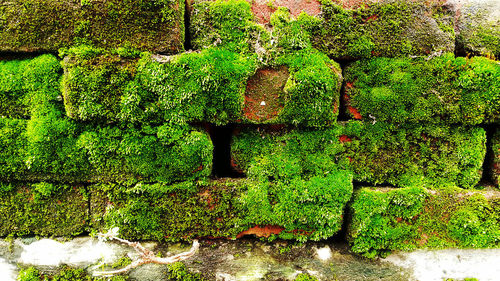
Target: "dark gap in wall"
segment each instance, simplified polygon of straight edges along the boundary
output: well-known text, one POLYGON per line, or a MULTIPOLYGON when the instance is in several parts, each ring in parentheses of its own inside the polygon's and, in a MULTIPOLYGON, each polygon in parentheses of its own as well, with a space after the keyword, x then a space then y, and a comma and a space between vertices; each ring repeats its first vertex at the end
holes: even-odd
POLYGON ((184 49, 187 51, 192 49, 191 40, 190 27, 190 23, 191 3, 192 5, 191 0, 185 0, 184 22, 184 26, 185 30, 184 35, 184 49))
MULTIPOLYGON (((344 78, 341 87, 339 98, 339 114, 337 118, 337 121, 348 121, 352 118, 348 115, 347 110, 347 105, 343 97, 343 95, 345 90, 346 82, 344 78)), ((342 71, 342 76, 344 77, 345 72, 345 68, 352 62, 346 61, 339 63, 341 67, 342 71)))
POLYGON ((231 142, 235 127, 234 125, 217 126, 213 125, 209 125, 207 130, 210 135, 212 141, 214 146, 212 176, 218 178, 228 177, 231 178, 240 178, 245 177, 244 173, 238 171, 233 167, 231 157, 231 142))
POLYGON ((482 126, 486 132, 486 153, 485 158, 482 169, 483 169, 482 177, 478 185, 481 186, 488 186, 493 185, 493 173, 492 168, 494 157, 492 147, 492 139, 495 132, 497 128, 494 124, 487 124, 482 126))

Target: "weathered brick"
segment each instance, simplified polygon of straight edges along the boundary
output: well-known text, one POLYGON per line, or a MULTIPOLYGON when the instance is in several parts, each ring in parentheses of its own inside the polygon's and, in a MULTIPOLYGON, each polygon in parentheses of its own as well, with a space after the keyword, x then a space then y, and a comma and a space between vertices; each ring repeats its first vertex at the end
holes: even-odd
POLYGON ((491 190, 487 191, 466 191, 455 188, 450 188, 438 190, 430 190, 421 187, 401 188, 361 188, 355 192, 350 208, 347 237, 353 252, 372 258, 378 255, 385 256, 392 250, 412 250, 419 248, 487 248, 500 247, 500 192, 491 190))
POLYGON ((168 53, 176 53, 183 50, 184 32, 184 1, 177 1, 91 0, 1 0, 0 5, 0 51, 27 52, 55 52, 60 48, 80 44, 92 44, 98 47, 110 48, 125 47, 168 53))

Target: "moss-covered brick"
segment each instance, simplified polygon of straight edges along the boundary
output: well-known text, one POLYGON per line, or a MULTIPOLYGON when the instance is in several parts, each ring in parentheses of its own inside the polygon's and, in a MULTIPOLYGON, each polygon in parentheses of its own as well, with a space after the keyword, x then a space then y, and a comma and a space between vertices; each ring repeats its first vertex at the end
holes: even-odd
POLYGON ((63 118, 53 118, 49 115, 27 121, 4 118, 0 118, 0 179, 5 180, 43 180, 59 182, 130 181, 142 180, 171 182, 209 176, 211 171, 213 146, 208 134, 197 131, 188 126, 165 124, 161 126, 145 126, 140 129, 111 126, 82 126, 63 118))
POLYGON ((353 252, 372 258, 378 255, 386 255, 392 250, 412 250, 418 248, 500 248, 500 194, 496 191, 482 191, 466 192, 457 188, 450 188, 439 190, 429 190, 419 187, 401 189, 385 188, 362 188, 356 191, 350 207, 347 236, 353 252))
POLYGON ((453 11, 443 4, 435 3, 425 3, 421 1, 390 0, 386 1, 375 1, 354 9, 345 9, 333 2, 325 3, 322 7, 322 21, 320 25, 311 30, 311 38, 313 46, 326 53, 333 58, 363 58, 375 56, 393 57, 411 55, 425 55, 438 52, 453 52, 455 47, 455 36, 453 26, 454 15, 453 11))
POLYGON ((277 174, 269 174, 270 177, 279 177, 282 173, 317 174, 327 174, 334 170, 345 169, 352 171, 355 181, 366 182, 373 184, 392 184, 398 186, 411 186, 417 183, 435 186, 454 184, 466 188, 474 187, 480 179, 486 150, 485 144, 486 140, 485 130, 478 128, 463 128, 419 125, 401 126, 379 122, 374 124, 353 121, 321 130, 294 130, 287 132, 283 131, 279 133, 253 129, 244 129, 233 137, 232 150, 232 160, 237 167, 248 173, 260 166, 262 161, 277 162, 286 160, 285 171, 277 174))
POLYGON ((111 184, 102 184, 91 186, 91 211, 94 228, 103 229, 119 227, 121 236, 136 239, 151 239, 159 241, 170 241, 187 240, 199 237, 239 238, 249 235, 255 235, 259 237, 293 239, 301 241, 325 239, 330 237, 340 230, 343 219, 343 211, 352 194, 352 177, 349 172, 340 171, 324 176, 311 177, 291 176, 286 179, 270 180, 266 177, 255 175, 250 179, 185 182, 170 185, 158 183, 154 184, 137 184, 131 187, 120 186, 111 184))
POLYGON ((347 104, 348 114, 355 118, 362 118, 366 120, 399 123, 425 123, 475 125, 483 123, 500 122, 500 63, 483 57, 464 58, 460 57, 455 58, 454 54, 446 54, 429 60, 402 58, 393 59, 389 58, 378 58, 358 61, 350 65, 345 71, 346 86, 343 97, 347 104))
MULTIPOLYGON (((399 0, 371 1, 357 8, 345 8, 331 1, 321 1, 321 14, 316 11, 319 7, 310 7, 294 4, 293 8, 277 3, 269 20, 270 32, 257 22, 262 20, 261 9, 258 2, 249 3, 243 0, 217 1, 201 1, 194 2, 191 14, 192 23, 190 29, 193 47, 199 49, 215 45, 229 48, 234 51, 255 54, 265 61, 267 53, 304 49, 315 48, 327 54, 334 59, 356 59, 374 56, 396 57, 410 55, 427 55, 440 52, 451 52, 455 50, 454 11, 447 6, 437 2, 427 3, 420 1, 399 0), (305 12, 297 13, 302 7, 305 12)), ((312 5, 318 2, 308 1, 312 5)))
POLYGON ((87 230, 89 225, 89 214, 88 197, 83 186, 75 185, 64 185, 41 182, 32 184, 12 183, 0 183, 0 236, 16 235, 67 236, 71 236, 79 234, 87 230))
POLYGON ((492 137, 491 142, 491 157, 493 158, 491 161, 490 172, 493 181, 497 187, 500 185, 500 129, 497 128, 496 131, 492 137))
POLYGON ((318 127, 330 125, 336 121, 341 80, 341 70, 339 65, 324 55, 314 50, 303 50, 275 56, 271 63, 259 63, 255 57, 245 56, 223 49, 213 48, 166 57, 143 53, 141 57, 126 58, 116 53, 104 52, 95 48, 81 47, 69 50, 64 62, 63 94, 67 115, 73 119, 86 121, 121 122, 137 123, 143 122, 156 124, 166 122, 208 122, 221 125, 231 123, 267 123, 290 124, 318 127), (277 81, 265 82, 269 75, 262 75, 263 79, 255 79, 263 69, 285 69, 276 91, 268 91, 277 81))
POLYGON ((301 169, 306 169, 295 159, 279 158, 272 161, 266 157, 261 157, 249 175, 251 179, 247 182, 245 191, 240 200, 245 210, 240 224, 249 229, 239 235, 255 234, 267 237, 273 234, 282 239, 292 239, 300 241, 328 239, 340 230, 343 222, 344 209, 352 194, 353 189, 352 180, 352 175, 349 171, 341 170, 334 170, 327 173, 319 172, 313 175, 301 175, 301 169))
POLYGON ((237 198, 241 192, 237 181, 226 181, 194 182, 186 182, 170 185, 160 183, 152 184, 138 184, 129 188, 112 184, 102 184, 90 186, 92 222, 94 228, 103 230, 119 226, 120 237, 135 239, 150 239, 160 241, 172 241, 187 240, 199 237, 234 237, 242 230, 238 225, 239 217, 244 215, 237 206, 237 198))
POLYGON ((60 81, 62 70, 59 60, 52 55, 44 55, 31 59, 4 61, 0 61, 0 116, 11 118, 29 118, 34 108, 38 104, 37 96, 43 95, 43 98, 56 103, 61 97, 59 89, 60 81))
POLYGON ((95 45, 99 47, 113 48, 121 46, 166 53, 176 53, 183 50, 184 30, 184 1, 170 0, 149 1, 145 0, 107 0, 64 0, 60 1, 44 0, 22 0, 6 1, 2 0, 0 4, 0 51, 30 52, 37 51, 54 52, 61 48, 83 43, 95 45))
POLYGON ((457 47, 458 51, 464 54, 482 55, 492 57, 500 58, 500 21, 498 15, 498 11, 500 8, 500 4, 496 1, 491 1, 477 2, 469 1, 461 6, 456 26, 458 30, 457 37, 457 47))

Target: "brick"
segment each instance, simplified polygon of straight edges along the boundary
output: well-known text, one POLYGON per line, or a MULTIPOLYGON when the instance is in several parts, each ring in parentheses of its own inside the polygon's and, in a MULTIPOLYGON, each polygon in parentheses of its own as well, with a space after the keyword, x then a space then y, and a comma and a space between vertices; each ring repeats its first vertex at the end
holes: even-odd
POLYGON ((402 250, 406 251, 422 248, 494 248, 500 246, 500 192, 491 190, 487 191, 466 191, 454 188, 438 190, 430 190, 419 187, 415 187, 399 189, 395 188, 377 188, 365 187, 356 191, 349 207, 349 223, 347 233, 347 237, 353 252, 372 258, 378 255, 385 256, 392 250, 402 250))
POLYGON ((29 235, 52 236, 64 236, 66 237, 78 235, 88 230, 89 224, 89 216, 88 199, 83 186, 79 185, 64 185, 47 183, 25 184, 18 183, 14 184, 0 183, 0 236, 6 236, 13 235, 20 236, 29 235))
POLYGON ((473 125, 499 122, 500 116, 500 65, 496 61, 481 57, 466 58, 460 57, 455 58, 454 54, 449 53, 429 60, 420 58, 376 58, 354 62, 345 69, 344 73, 346 82, 342 96, 344 100, 346 114, 354 118, 373 122, 378 121, 396 123, 423 123, 473 125))
POLYGON ((193 48, 200 49, 216 46, 223 47, 240 52, 256 53, 264 59, 267 53, 272 53, 276 49, 282 51, 315 48, 327 54, 333 59, 357 59, 375 56, 394 57, 411 55, 418 56, 434 55, 443 52, 453 52, 455 48, 455 37, 454 28, 455 8, 440 1, 425 2, 408 0, 404 1, 358 1, 364 5, 349 5, 353 1, 344 2, 344 7, 333 2, 325 2, 320 5, 315 1, 277 1, 264 8, 260 1, 252 1, 251 4, 242 1, 195 1, 191 13, 192 24, 190 30, 193 48))
POLYGON ((0 51, 19 52, 55 52, 61 48, 79 44, 92 44, 98 47, 108 48, 127 47, 166 53, 176 53, 183 50, 184 30, 184 1, 161 2, 157 1, 110 0, 112 1, 96 0, 81 1, 69 0, 54 1, 50 0, 1 0, 0 5, 0 13, 2 17, 0 24, 0 51))
POLYGON ((261 124, 265 123, 302 125, 312 127, 328 126, 335 122, 338 114, 338 102, 342 78, 340 66, 326 56, 316 51, 299 51, 276 57, 272 62, 260 66, 257 59, 226 50, 208 49, 199 52, 190 52, 171 57, 164 57, 156 55, 130 58, 125 58, 116 54, 103 53, 91 57, 71 54, 64 59, 63 93, 66 112, 70 118, 82 121, 131 122, 131 123, 146 122, 157 124, 164 122, 207 122, 223 125, 230 123, 261 124))
POLYGON ((231 145, 233 164, 248 175, 264 173, 272 177, 279 177, 288 173, 303 175, 322 173, 326 174, 339 170, 348 170, 352 172, 355 181, 373 184, 391 184, 397 186, 409 186, 417 183, 430 186, 441 186, 454 185, 466 188, 474 187, 482 177, 482 166, 486 151, 485 146, 486 138, 484 130, 480 128, 469 128, 413 125, 399 126, 378 122, 374 124, 354 121, 339 125, 315 131, 295 129, 273 131, 250 128, 243 128, 234 137, 231 145), (264 169, 265 163, 269 164, 276 163, 277 167, 264 169))

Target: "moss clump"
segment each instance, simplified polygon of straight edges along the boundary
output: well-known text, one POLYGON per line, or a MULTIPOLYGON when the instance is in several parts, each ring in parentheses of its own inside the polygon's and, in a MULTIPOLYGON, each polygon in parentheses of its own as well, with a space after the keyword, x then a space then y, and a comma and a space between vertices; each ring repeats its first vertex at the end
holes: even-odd
POLYGON ((312 45, 333 58, 364 58, 374 56, 392 57, 410 55, 423 55, 435 52, 444 51, 450 52, 454 50, 455 36, 453 30, 453 15, 441 5, 433 6, 419 2, 405 1, 379 1, 353 10, 347 10, 331 2, 324 3, 322 7, 322 19, 319 25, 310 30, 312 45))
POLYGON ((127 59, 111 54, 105 54, 88 57, 86 53, 74 53, 80 49, 72 49, 73 54, 66 57, 64 65, 65 71, 63 82, 66 109, 70 117, 82 120, 93 120, 160 123, 165 122, 188 122, 205 121, 221 124, 225 124, 238 118, 241 110, 245 80, 255 67, 255 62, 227 50, 211 49, 198 53, 186 53, 168 59, 162 64, 162 57, 156 58, 147 53, 143 54, 141 59, 127 59))
POLYGON ((447 54, 430 60, 399 58, 401 59, 378 58, 356 62, 349 66, 345 74, 347 82, 346 94, 351 106, 355 108, 366 120, 369 116, 377 121, 400 123, 415 123, 458 124, 473 125, 496 122, 500 121, 500 65, 496 62, 483 57, 465 58, 455 58, 453 54, 447 54))
POLYGON ((491 140, 491 150, 493 159, 492 162, 491 170, 489 171, 491 174, 493 182, 497 185, 497 188, 499 186, 500 182, 500 131, 497 129, 491 140))
POLYGON ((306 167, 303 173, 307 175, 319 170, 325 173, 339 168, 353 171, 354 180, 376 184, 388 183, 398 186, 408 186, 417 183, 433 186, 453 184, 466 188, 472 187, 479 181, 486 148, 485 144, 486 138, 484 130, 479 128, 451 128, 439 126, 400 126, 379 122, 373 124, 358 122, 349 122, 343 125, 315 131, 297 130, 279 135, 251 130, 245 130, 233 138, 232 155, 234 162, 246 172, 263 155, 272 155, 271 159, 280 159, 292 156, 298 159, 302 167, 306 167))
POLYGON ((89 276, 85 270, 81 269, 76 269, 67 267, 63 269, 58 273, 54 274, 42 274, 40 271, 33 267, 31 267, 21 270, 17 278, 17 281, 45 281, 49 280, 56 281, 105 281, 103 280, 112 281, 126 281, 130 278, 123 276, 115 276, 110 278, 106 278, 102 277, 101 278, 89 276))
POLYGON ((4 183, 0 183, 0 236, 15 235, 20 236, 24 235, 59 236, 71 236, 79 234, 87 230, 89 224, 88 201, 86 193, 82 186, 74 185, 60 185, 41 182, 36 184, 4 183))
POLYGON ((253 54, 255 52, 262 52, 261 48, 265 48, 269 43, 270 35, 263 26, 256 24, 251 9, 251 5, 245 0, 218 0, 214 1, 195 1, 192 7, 190 33, 192 37, 192 44, 194 49, 201 49, 213 46, 222 47, 235 52, 240 52, 253 54))
POLYGON ((257 71, 259 64, 255 58, 243 56, 225 49, 210 48, 197 53, 186 53, 167 59, 144 53, 141 58, 124 58, 118 55, 109 53, 99 54, 99 50, 79 47, 69 50, 64 63, 65 72, 63 80, 65 106, 69 117, 83 121, 125 122, 137 123, 142 122, 155 124, 165 122, 183 123, 188 122, 209 122, 221 125, 232 122, 257 123, 283 123, 317 127, 330 125, 336 120, 341 78, 341 71, 339 65, 317 51, 309 49, 276 56, 274 64, 264 66, 287 66, 290 74, 283 91, 279 97, 271 97, 280 100, 284 107, 280 112, 276 112, 277 118, 269 120, 252 121, 252 112, 245 112, 245 92, 247 81, 253 73, 257 71))
POLYGON ((308 274, 300 273, 302 274, 297 275, 297 277, 293 280, 296 281, 315 281, 319 280, 315 277, 308 274))
POLYGON ((252 54, 256 53, 263 60, 267 59, 267 54, 275 52, 285 52, 304 49, 316 48, 333 58, 340 59, 364 58, 374 56, 384 56, 425 55, 435 52, 446 51, 450 52, 454 50, 455 35, 453 28, 453 14, 442 5, 436 4, 415 3, 414 1, 378 1, 354 10, 347 10, 329 1, 323 1, 321 16, 315 17, 302 13, 295 19, 291 17, 289 11, 283 7, 278 8, 271 18, 272 33, 268 34, 261 25, 256 24, 252 15, 251 5, 242 0, 232 1, 197 1, 193 6, 191 31, 194 48, 200 49, 215 45, 229 48, 233 51, 252 54))
POLYGON ((139 129, 131 128, 120 129, 114 126, 100 126, 75 129, 75 124, 66 119, 46 120, 38 120, 37 127, 26 127, 26 121, 1 118, 0 123, 0 130, 2 134, 0 139, 1 159, 0 177, 5 180, 47 180, 59 182, 131 181, 143 180, 170 182, 208 176, 211 171, 213 146, 209 138, 208 134, 196 131, 192 127, 168 124, 161 126, 145 126, 139 129))
POLYGON ((43 55, 33 59, 6 61, 0 61, 0 116, 11 118, 21 118, 28 119, 37 106, 41 99, 45 100, 52 103, 56 103, 59 96, 60 99, 59 84, 62 70, 59 61, 52 55, 43 55))
POLYGON ((168 279, 166 280, 173 281, 202 281, 206 280, 200 275, 202 274, 195 274, 190 272, 186 267, 184 263, 180 262, 175 262, 177 263, 169 264, 168 267, 168 279))
POLYGON ((0 24, 0 51, 56 51, 60 48, 82 43, 89 43, 101 47, 107 47, 128 46, 144 50, 149 50, 158 52, 177 53, 183 49, 184 29, 184 2, 173 0, 145 1, 123 0, 99 1, 74 1, 66 0, 62 1, 40 0, 15 0, 0 6, 0 13, 2 17, 0 24))
POLYGON ((256 180, 247 182, 247 189, 241 200, 246 211, 241 223, 249 228, 256 226, 277 226, 282 228, 277 237, 302 241, 327 239, 337 233, 341 228, 343 220, 343 211, 352 194, 352 175, 345 171, 333 171, 326 175, 318 175, 307 178, 300 175, 300 165, 296 159, 289 161, 282 161, 286 158, 279 159, 280 163, 272 162, 271 158, 263 157, 253 166, 250 177, 256 180))
POLYGON ((498 196, 488 199, 479 192, 465 194, 460 189, 450 188, 432 192, 420 187, 412 187, 401 189, 377 189, 363 188, 355 192, 353 202, 350 206, 351 212, 351 220, 348 230, 348 239, 354 252, 372 258, 378 255, 385 255, 392 250, 412 250, 416 248, 488 248, 500 246, 500 233, 499 200, 498 196))
POLYGON ((239 192, 238 183, 227 181, 225 182, 210 182, 200 183, 186 182, 170 185, 158 183, 154 184, 138 184, 130 188, 111 184, 102 184, 91 186, 91 212, 93 216, 94 228, 106 228, 119 227, 121 237, 133 239, 151 239, 159 241, 172 241, 187 240, 199 237, 233 237, 242 230, 237 226, 238 216, 242 216, 234 201, 238 196, 239 192))

